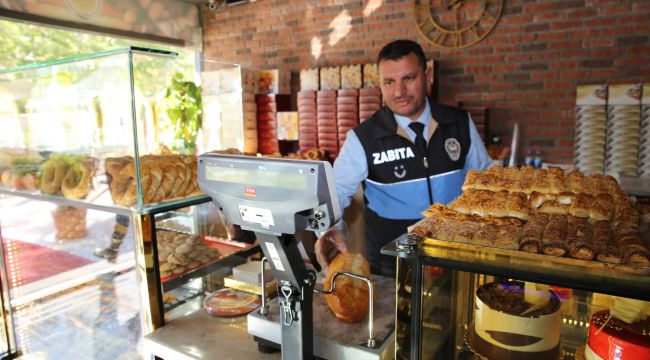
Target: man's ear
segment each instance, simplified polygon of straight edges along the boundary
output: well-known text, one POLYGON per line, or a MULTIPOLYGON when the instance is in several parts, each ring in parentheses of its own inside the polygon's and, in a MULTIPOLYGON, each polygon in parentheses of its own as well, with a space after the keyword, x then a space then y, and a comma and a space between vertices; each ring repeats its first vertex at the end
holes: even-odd
POLYGON ((432 85, 432 73, 433 69, 428 67, 427 67, 425 71, 426 86, 431 87, 432 85))
POLYGON ((427 67, 425 71, 425 80, 426 96, 432 96, 432 69, 427 67))

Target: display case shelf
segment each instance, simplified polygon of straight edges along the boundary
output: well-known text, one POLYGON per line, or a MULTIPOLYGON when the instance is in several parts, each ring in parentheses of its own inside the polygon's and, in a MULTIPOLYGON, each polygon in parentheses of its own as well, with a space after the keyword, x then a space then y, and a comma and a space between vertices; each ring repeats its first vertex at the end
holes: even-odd
POLYGON ((261 252, 259 245, 255 245, 230 253, 215 260, 181 275, 162 280, 162 287, 164 292, 171 291, 185 284, 193 279, 216 273, 220 273, 220 270, 225 268, 230 269, 245 262, 248 257, 261 252))
MULTIPOLYGON (((24 198, 37 201, 45 201, 59 205, 103 211, 127 216, 131 214, 132 212, 130 208, 114 205, 105 205, 101 203, 97 203, 92 200, 83 200, 69 199, 61 196, 49 195, 34 191, 22 190, 6 189, 0 188, 0 194, 2 194, 24 198)), ((111 197, 106 192, 96 194, 96 196, 89 196, 89 198, 94 199, 106 196, 111 197)))
POLYGON ((650 267, 639 267, 543 255, 483 246, 424 238, 420 238, 420 246, 412 253, 401 251, 398 244, 399 239, 387 245, 381 252, 386 254, 419 261, 425 264, 463 271, 473 272, 505 277, 511 277, 527 281, 557 285, 577 289, 650 301, 650 267))
POLYGON ((48 195, 37 191, 6 189, 0 187, 0 194, 4 194, 14 196, 26 198, 39 201, 46 201, 60 205, 77 207, 114 213, 124 215, 129 215, 134 212, 143 215, 157 214, 207 202, 211 200, 208 196, 203 194, 185 198, 172 200, 153 204, 147 204, 141 209, 112 204, 110 196, 106 190, 90 193, 87 199, 82 200, 72 199, 56 195, 48 195))

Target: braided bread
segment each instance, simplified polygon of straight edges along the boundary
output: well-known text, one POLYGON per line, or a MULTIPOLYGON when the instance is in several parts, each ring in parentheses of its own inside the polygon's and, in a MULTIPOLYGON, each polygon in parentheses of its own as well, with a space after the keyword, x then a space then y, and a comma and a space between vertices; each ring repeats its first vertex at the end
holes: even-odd
POLYGON ((128 156, 123 156, 125 157, 107 158, 105 160, 105 171, 109 178, 109 183, 118 175, 120 170, 127 164, 133 160, 128 156))
POLYGON ((163 175, 157 160, 157 156, 150 155, 144 156, 140 159, 140 178, 142 186, 142 194, 144 198, 144 202, 149 203, 162 201, 164 197, 163 195, 159 194, 158 190, 162 181, 163 175))
POLYGON ((110 184, 111 195, 115 203, 119 205, 130 205, 135 203, 136 193, 135 184, 136 178, 134 162, 129 162, 118 172, 116 177, 114 177, 110 184))
MULTIPOLYGON (((196 157, 185 155, 165 155, 161 156, 147 155, 140 158, 141 170, 140 169, 143 199, 145 203, 154 203, 195 194, 199 192, 197 178, 196 157)), ((126 206, 135 204, 137 196, 135 165, 131 158, 111 158, 105 165, 109 180, 109 186, 113 200, 116 204, 126 206)))

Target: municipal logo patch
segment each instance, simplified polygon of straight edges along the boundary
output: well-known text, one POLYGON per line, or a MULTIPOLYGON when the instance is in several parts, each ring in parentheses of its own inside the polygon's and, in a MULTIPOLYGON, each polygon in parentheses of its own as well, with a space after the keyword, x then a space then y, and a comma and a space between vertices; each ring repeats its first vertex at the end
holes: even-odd
POLYGON ((445 149, 452 161, 458 161, 460 157, 461 153, 461 146, 457 139, 453 138, 449 138, 445 140, 445 149))

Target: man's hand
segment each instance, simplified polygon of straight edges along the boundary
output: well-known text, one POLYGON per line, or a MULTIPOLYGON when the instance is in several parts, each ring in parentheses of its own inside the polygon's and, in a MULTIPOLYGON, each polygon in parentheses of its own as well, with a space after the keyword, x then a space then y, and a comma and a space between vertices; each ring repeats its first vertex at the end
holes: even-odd
POLYGON ((324 271, 329 267, 330 259, 334 257, 335 254, 331 254, 337 250, 344 253, 348 251, 347 246, 346 235, 345 233, 346 229, 343 229, 339 226, 334 226, 327 230, 317 241, 314 246, 314 248, 317 260, 324 271))

